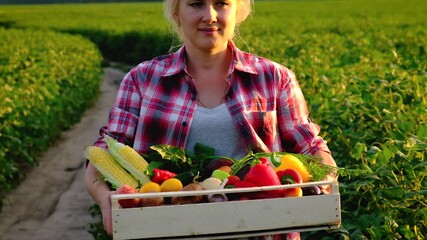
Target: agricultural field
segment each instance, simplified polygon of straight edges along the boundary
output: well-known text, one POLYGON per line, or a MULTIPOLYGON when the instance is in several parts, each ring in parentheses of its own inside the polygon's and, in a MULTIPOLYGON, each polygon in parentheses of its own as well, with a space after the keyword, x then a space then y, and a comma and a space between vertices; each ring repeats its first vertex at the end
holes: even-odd
MULTIPOLYGON (((65 130, 69 128, 79 121, 84 111, 97 99, 100 80, 102 57, 97 47, 86 38, 47 30, 17 29, 8 29, 0 28, 0 40, 2 44, 0 48, 0 130, 0 199, 3 199, 5 193, 17 186, 26 173, 22 169, 27 169, 38 165, 38 156, 50 147, 53 141, 65 130)), ((0 200, 0 210, 2 205, 0 200)))
MULTIPOLYGON (((310 108, 312 120, 322 126, 322 136, 327 140, 340 169, 340 186, 342 210, 342 228, 333 232, 304 233, 304 239, 425 239, 427 230, 427 54, 427 0, 306 0, 301 1, 256 1, 253 15, 241 25, 235 41, 241 49, 275 60, 293 70, 298 78, 310 108)), ((159 2, 151 3, 123 3, 1 6, 0 11, 0 29, 34 29, 54 31, 72 35, 81 35, 96 44, 103 56, 105 63, 112 61, 132 65, 156 55, 166 53, 178 43, 170 32, 162 14, 162 7, 159 2)), ((5 77, 0 73, 0 81, 5 77)))

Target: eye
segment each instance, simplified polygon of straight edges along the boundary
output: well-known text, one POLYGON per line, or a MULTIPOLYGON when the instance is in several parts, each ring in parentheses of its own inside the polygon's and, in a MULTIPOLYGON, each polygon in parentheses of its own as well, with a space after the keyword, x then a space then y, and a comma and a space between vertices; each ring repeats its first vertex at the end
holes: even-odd
POLYGON ((217 3, 216 4, 220 6, 226 6, 230 4, 226 1, 217 1, 217 3))
POLYGON ((195 8, 199 8, 203 6, 204 5, 203 1, 192 1, 194 2, 190 2, 188 5, 195 8))

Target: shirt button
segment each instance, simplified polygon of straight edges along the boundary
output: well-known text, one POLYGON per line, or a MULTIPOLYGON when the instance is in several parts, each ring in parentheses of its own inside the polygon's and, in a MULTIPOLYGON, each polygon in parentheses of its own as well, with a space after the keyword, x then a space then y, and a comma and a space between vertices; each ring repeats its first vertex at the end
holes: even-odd
POLYGON ((187 125, 187 122, 183 122, 182 125, 184 127, 188 126, 187 125))
POLYGON ((196 99, 196 96, 192 96, 191 99, 193 101, 197 100, 196 99))

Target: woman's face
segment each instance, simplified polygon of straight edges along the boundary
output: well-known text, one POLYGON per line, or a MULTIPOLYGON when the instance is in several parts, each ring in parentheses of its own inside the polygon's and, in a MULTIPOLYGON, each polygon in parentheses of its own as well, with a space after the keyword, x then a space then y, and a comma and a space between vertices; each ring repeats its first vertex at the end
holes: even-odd
POLYGON ((205 52, 218 52, 226 49, 228 41, 233 38, 236 24, 236 0, 180 0, 177 14, 176 15, 176 21, 180 24, 180 28, 182 32, 183 40, 186 47, 192 47, 205 52))

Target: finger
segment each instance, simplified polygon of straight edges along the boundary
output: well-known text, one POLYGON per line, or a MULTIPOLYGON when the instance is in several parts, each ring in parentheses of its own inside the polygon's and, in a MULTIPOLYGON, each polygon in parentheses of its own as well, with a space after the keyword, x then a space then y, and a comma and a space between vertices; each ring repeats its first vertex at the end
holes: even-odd
POLYGON ((112 221, 111 212, 107 213, 103 218, 103 220, 104 230, 105 230, 107 234, 111 236, 113 232, 112 225, 112 221))

